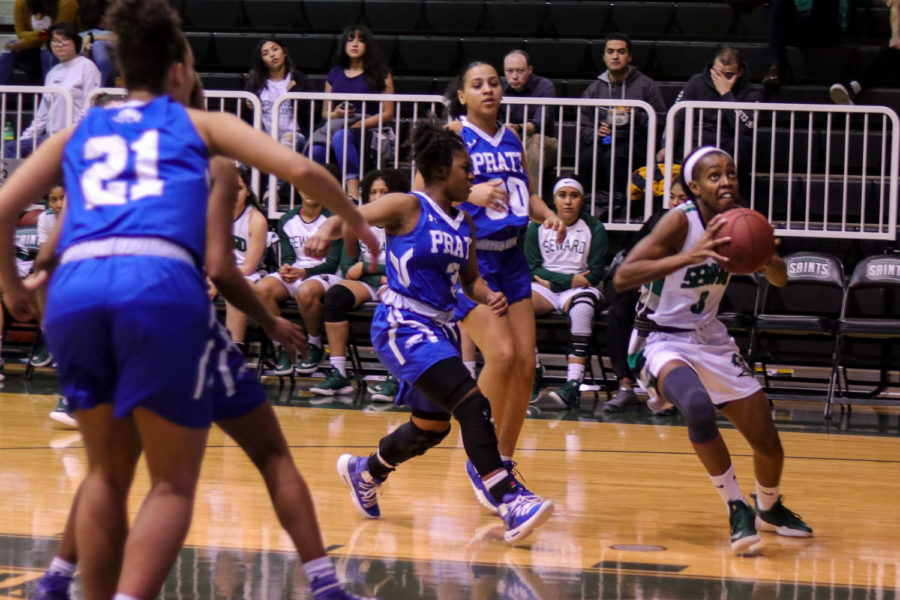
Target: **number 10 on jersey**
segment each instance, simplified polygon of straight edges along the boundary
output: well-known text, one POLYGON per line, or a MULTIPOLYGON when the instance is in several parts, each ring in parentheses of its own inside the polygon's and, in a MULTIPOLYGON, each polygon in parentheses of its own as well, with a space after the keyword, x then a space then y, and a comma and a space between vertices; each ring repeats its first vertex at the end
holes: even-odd
POLYGON ((100 136, 91 138, 84 144, 84 159, 89 160, 100 159, 89 167, 82 175, 81 186, 86 208, 91 209, 99 206, 120 205, 146 197, 163 195, 164 182, 158 177, 159 133, 156 129, 146 131, 135 141, 129 145, 126 139, 118 135, 100 136), (123 177, 132 156, 134 157, 134 176, 123 177))

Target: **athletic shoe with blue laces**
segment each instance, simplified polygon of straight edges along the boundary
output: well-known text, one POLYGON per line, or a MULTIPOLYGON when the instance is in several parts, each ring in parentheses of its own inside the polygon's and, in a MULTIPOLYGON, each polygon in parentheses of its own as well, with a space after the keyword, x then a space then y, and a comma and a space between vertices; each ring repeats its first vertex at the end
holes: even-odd
POLYGON ((472 488, 477 500, 488 510, 494 514, 498 513, 498 503, 486 487, 485 487, 481 477, 477 472, 470 460, 466 460, 466 470, 469 477, 472 488))
POLYGON ((372 475, 368 469, 368 457, 360 457, 349 454, 344 454, 337 460, 337 472, 344 481, 350 487, 351 499, 359 512, 368 518, 380 518, 377 494, 384 479, 372 475))
POLYGON ((33 600, 70 600, 69 588, 72 582, 72 578, 48 571, 39 580, 33 596, 33 600))
POLYGON ((522 539, 528 535, 537 527, 545 522, 553 514, 553 501, 542 499, 521 488, 512 492, 504 495, 503 502, 498 507, 498 511, 506 527, 504 539, 511 543, 522 539))

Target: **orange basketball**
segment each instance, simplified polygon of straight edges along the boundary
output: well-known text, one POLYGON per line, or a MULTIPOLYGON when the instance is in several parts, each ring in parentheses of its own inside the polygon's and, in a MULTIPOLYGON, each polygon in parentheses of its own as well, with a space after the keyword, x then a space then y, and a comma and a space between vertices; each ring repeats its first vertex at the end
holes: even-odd
POLYGON ((725 222, 716 233, 715 238, 730 237, 730 241, 719 245, 715 248, 716 252, 730 260, 721 265, 732 274, 749 274, 760 270, 769 260, 775 250, 775 240, 773 230, 765 216, 752 209, 738 207, 727 211, 721 215, 725 222))

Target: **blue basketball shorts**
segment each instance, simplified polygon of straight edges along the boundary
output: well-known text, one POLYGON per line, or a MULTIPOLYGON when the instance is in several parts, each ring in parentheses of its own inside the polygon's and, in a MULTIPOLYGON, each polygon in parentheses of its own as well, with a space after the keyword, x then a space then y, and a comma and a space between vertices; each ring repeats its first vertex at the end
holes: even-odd
POLYGON ((400 387, 394 403, 427 412, 443 413, 447 411, 433 403, 414 387, 415 382, 431 367, 442 360, 460 357, 458 328, 455 323, 439 324, 414 312, 381 304, 375 309, 371 330, 373 346, 380 361, 400 382, 400 387))
POLYGON ((112 403, 115 418, 128 418, 136 407, 144 407, 178 425, 201 428, 209 427, 213 418, 217 384, 210 378, 212 370, 221 375, 222 364, 228 366, 227 345, 216 341, 217 324, 206 291, 206 284, 200 272, 190 264, 174 259, 146 256, 116 256, 75 261, 59 267, 50 281, 44 327, 49 347, 56 359, 62 391, 75 410, 87 410, 104 403, 112 403))
POLYGON ((209 395, 212 403, 212 420, 217 422, 223 420, 238 418, 249 413, 267 401, 266 393, 253 372, 245 366, 246 357, 232 340, 229 332, 217 319, 211 340, 213 346, 207 366, 207 373, 204 394, 209 395))
MULTIPOLYGON (((481 276, 493 291, 499 291, 505 294, 510 305, 521 300, 531 297, 531 273, 524 253, 520 247, 516 246, 500 252, 481 250, 477 251, 478 266, 481 276)), ((461 288, 457 286, 457 305, 454 312, 454 319, 461 322, 477 304, 462 292, 461 288)))

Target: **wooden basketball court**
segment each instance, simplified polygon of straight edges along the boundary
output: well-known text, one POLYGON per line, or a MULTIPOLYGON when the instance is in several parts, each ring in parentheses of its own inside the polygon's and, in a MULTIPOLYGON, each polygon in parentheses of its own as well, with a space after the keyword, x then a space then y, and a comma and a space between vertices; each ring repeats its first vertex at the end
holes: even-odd
MULTIPOLYGON (((439 447, 401 467, 382 488, 380 520, 366 520, 357 513, 333 467, 341 453, 368 454, 381 436, 408 419, 407 413, 370 405, 364 397, 346 397, 317 407, 306 392, 269 388, 299 468, 312 488, 325 538, 340 574, 354 592, 395 599, 605 599, 609 598, 892 599, 900 592, 900 520, 895 509, 900 495, 900 438, 896 412, 854 414, 864 427, 826 432, 815 412, 778 410, 787 459, 782 490, 788 507, 800 514, 816 531, 812 539, 789 539, 765 532, 758 555, 735 557, 729 550, 727 513, 687 442, 686 430, 676 418, 652 423, 646 412, 603 423, 590 416, 590 396, 585 398, 582 413, 558 412, 527 420, 517 457, 527 487, 557 503, 553 519, 517 547, 504 543, 500 521, 477 504, 464 471, 465 456, 457 428, 439 447)), ((236 445, 215 428, 210 435, 191 533, 164 590, 164 598, 309 598, 303 573, 286 534, 280 529, 258 474, 236 445)), ((86 467, 78 432, 55 430, 47 416, 57 403, 55 394, 0 393, 0 478, 5 493, 0 498, 0 598, 27 598, 52 555, 73 495, 86 467)), ((749 447, 733 429, 724 429, 742 488, 747 495, 754 490, 749 447)), ((133 497, 142 497, 148 486, 145 469, 139 468, 133 497)))

